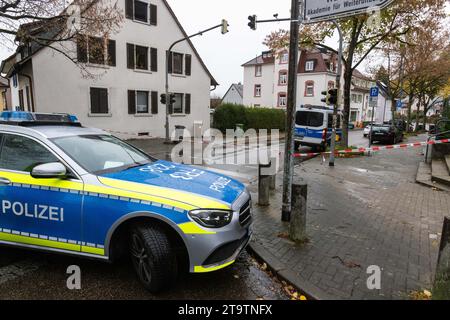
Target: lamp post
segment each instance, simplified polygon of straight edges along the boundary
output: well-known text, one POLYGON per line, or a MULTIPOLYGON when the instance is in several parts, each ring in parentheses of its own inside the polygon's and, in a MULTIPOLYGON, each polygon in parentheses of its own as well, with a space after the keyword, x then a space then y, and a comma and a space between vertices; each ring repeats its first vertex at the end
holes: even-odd
POLYGON ((165 132, 165 143, 167 144, 171 143, 170 136, 170 114, 169 110, 172 103, 169 90, 169 62, 171 57, 172 49, 178 44, 185 41, 197 36, 202 36, 203 34, 218 28, 222 28, 222 34, 226 34, 230 31, 228 29, 229 25, 227 20, 223 19, 221 24, 215 26, 204 30, 176 41, 170 46, 166 54, 165 82, 166 107, 165 132))

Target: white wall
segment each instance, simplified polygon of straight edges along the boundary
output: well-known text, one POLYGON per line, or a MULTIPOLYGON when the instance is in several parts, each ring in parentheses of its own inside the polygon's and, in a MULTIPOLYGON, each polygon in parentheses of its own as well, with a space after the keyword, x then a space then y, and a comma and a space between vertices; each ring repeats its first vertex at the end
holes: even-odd
MULTIPOLYGON (((184 36, 167 9, 161 0, 153 0, 152 4, 158 5, 158 26, 152 26, 139 23, 126 19, 119 33, 109 37, 116 41, 117 66, 105 68, 89 68, 92 72, 103 75, 97 79, 87 79, 82 77, 79 68, 62 55, 50 49, 44 49, 33 57, 33 69, 35 82, 36 102, 36 110, 42 112, 67 112, 77 115, 81 122, 85 125, 116 131, 136 133, 143 132, 149 132, 151 136, 161 137, 165 136, 165 106, 160 104, 159 99, 160 94, 164 92, 165 74, 165 53, 171 43, 184 36), (158 51, 158 73, 140 72, 127 69, 126 50, 126 43, 156 47, 158 51), (158 91, 158 99, 159 111, 158 115, 128 115, 127 90, 135 90, 158 91), (89 116, 90 96, 90 87, 101 87, 108 88, 109 94, 110 116, 89 116)), ((194 121, 203 121, 203 130, 209 129, 210 123, 209 109, 210 101, 210 78, 188 44, 184 42, 175 46, 174 51, 192 55, 192 76, 187 77, 170 75, 170 92, 191 93, 191 115, 175 116, 170 116, 170 127, 172 132, 175 125, 184 125, 188 129, 192 131, 194 121)), ((125 1, 118 1, 120 8, 124 10, 125 1)))
POLYGON ((243 104, 243 98, 233 85, 227 93, 223 98, 222 103, 236 104, 241 105, 243 104))
POLYGON ((255 66, 244 67, 244 105, 252 107, 256 105, 263 107, 274 107, 273 101, 274 93, 274 64, 267 64, 262 66, 262 77, 255 77, 255 66), (254 97, 254 89, 256 84, 260 84, 262 88, 261 97, 254 97))

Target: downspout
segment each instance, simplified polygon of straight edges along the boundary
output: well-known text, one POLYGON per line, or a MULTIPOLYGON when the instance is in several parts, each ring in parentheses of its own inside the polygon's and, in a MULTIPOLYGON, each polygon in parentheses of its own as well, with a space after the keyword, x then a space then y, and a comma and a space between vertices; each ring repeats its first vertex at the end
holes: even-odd
POLYGON ((30 88, 30 92, 31 98, 30 96, 31 102, 31 112, 35 112, 34 103, 34 93, 33 82, 32 77, 26 74, 23 74, 18 72, 18 75, 22 76, 28 79, 29 81, 30 88))

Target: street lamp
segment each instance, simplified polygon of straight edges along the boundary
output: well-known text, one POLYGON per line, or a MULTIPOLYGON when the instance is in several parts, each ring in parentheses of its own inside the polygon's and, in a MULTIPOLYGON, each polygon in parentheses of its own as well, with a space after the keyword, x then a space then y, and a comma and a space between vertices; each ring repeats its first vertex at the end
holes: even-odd
POLYGON ((170 125, 169 121, 170 113, 171 106, 173 106, 173 100, 169 92, 169 60, 171 56, 172 50, 177 44, 190 39, 197 36, 202 36, 203 34, 218 28, 222 28, 221 29, 222 34, 225 34, 229 32, 228 28, 229 24, 227 20, 223 19, 221 24, 215 26, 204 30, 176 41, 170 46, 166 54, 165 82, 166 107, 166 111, 165 130, 166 128, 165 143, 167 144, 171 143, 170 136, 170 125))

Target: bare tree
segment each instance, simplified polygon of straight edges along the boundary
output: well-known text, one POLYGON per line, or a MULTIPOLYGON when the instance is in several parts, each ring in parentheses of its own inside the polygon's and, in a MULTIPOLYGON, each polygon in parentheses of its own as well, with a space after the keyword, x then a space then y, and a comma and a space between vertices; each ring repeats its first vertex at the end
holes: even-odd
POLYGON ((89 73, 73 51, 77 46, 82 45, 87 41, 80 42, 80 37, 96 37, 104 40, 92 45, 102 45, 97 51, 104 50, 103 44, 109 36, 119 30, 123 19, 123 15, 115 0, 76 0, 72 1, 62 0, 0 0, 0 44, 10 49, 18 47, 26 50, 29 55, 45 46, 61 54, 84 70, 85 74, 89 73))

